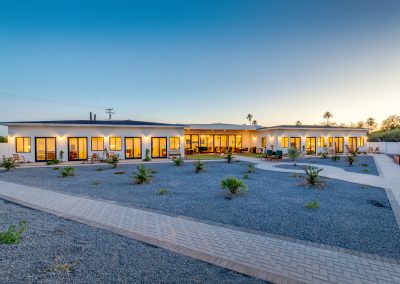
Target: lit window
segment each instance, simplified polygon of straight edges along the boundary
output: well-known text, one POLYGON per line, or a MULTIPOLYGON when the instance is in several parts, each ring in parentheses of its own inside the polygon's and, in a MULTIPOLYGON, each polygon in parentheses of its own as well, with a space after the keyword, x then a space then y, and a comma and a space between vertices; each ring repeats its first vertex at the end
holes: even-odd
POLYGON ((92 137, 91 140, 91 150, 94 151, 103 151, 104 149, 104 138, 102 137, 92 137))
POLYGON ((365 144, 364 137, 358 137, 358 145, 359 147, 363 147, 365 144))
POLYGON ((318 147, 324 147, 325 145, 325 138, 323 137, 318 137, 318 147))
POLYGON ((121 151, 122 149, 122 141, 121 137, 110 137, 109 139, 109 143, 110 151, 121 151))
POLYGON ((333 137, 328 137, 328 147, 333 147, 334 140, 333 137))
POLYGON ((180 148, 180 137, 170 137, 170 150, 179 150, 180 148))
POLYGON ((287 137, 282 137, 281 140, 281 148, 288 148, 289 146, 289 138, 287 137))
POLYGON ((261 142, 261 147, 264 148, 266 147, 266 137, 262 137, 261 142))
POLYGON ((27 153, 31 152, 31 138, 29 137, 16 137, 16 152, 19 153, 27 153))

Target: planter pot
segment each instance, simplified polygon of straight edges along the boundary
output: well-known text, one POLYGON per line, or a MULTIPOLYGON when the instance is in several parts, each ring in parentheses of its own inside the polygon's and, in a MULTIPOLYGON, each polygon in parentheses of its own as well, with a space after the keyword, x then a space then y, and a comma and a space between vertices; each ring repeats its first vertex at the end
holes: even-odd
POLYGON ((394 157, 394 161, 398 164, 400 164, 400 155, 395 155, 394 157))

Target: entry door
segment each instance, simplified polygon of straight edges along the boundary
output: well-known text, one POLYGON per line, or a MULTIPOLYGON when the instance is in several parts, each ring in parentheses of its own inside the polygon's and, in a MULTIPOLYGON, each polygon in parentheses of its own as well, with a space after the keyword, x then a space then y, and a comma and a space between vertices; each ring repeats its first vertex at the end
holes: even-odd
POLYGON ((351 152, 355 152, 357 149, 357 137, 349 137, 348 144, 348 150, 351 152))
POLYGON ((342 137, 335 137, 335 152, 338 153, 343 153, 344 151, 344 138, 342 137))
POLYGON ((152 137, 152 158, 166 158, 167 156, 167 138, 165 137, 152 137))
POLYGON ((316 137, 306 137, 306 153, 309 154, 315 154, 316 152, 316 137))
POLYGON ((290 147, 294 147, 299 151, 301 151, 301 138, 299 137, 291 137, 290 140, 290 147))
POLYGON ((141 157, 141 138, 139 137, 126 137, 125 140, 125 158, 128 159, 140 159, 141 157))
POLYGON ((56 159, 56 138, 52 137, 41 137, 39 138, 35 138, 35 161, 48 161, 56 159))
POLYGON ((69 161, 72 161, 87 160, 87 138, 85 137, 69 137, 68 140, 68 151, 69 149, 68 157, 69 161))

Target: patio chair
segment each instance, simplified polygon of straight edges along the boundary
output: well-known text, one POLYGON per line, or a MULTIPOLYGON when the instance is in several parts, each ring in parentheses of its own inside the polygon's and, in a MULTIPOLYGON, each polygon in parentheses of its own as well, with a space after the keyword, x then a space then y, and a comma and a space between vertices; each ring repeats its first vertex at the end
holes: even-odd
POLYGON ((22 156, 17 155, 19 154, 13 154, 13 158, 12 158, 14 162, 21 163, 21 162, 25 163, 25 158, 22 156))
POLYGON ((265 154, 261 156, 261 160, 263 159, 267 161, 267 160, 271 159, 272 155, 272 150, 267 150, 265 154))
POLYGON ((379 149, 380 151, 379 147, 376 147, 374 153, 379 153, 380 152, 379 149))
POLYGON ((271 159, 271 161, 275 160, 279 161, 277 160, 282 160, 283 156, 283 152, 280 150, 276 150, 275 155, 272 155, 270 159, 271 159))
POLYGON ((99 155, 98 153, 93 153, 90 160, 91 162, 92 163, 93 163, 100 160, 99 155))

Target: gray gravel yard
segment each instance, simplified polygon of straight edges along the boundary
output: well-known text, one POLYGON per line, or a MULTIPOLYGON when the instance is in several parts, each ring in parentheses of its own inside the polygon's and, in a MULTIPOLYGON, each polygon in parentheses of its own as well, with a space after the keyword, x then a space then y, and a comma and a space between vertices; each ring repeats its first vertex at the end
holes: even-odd
MULTIPOLYGON (((379 176, 379 173, 377 169, 376 165, 372 156, 358 155, 355 161, 351 167, 346 161, 346 157, 342 155, 340 161, 333 161, 330 157, 326 159, 323 159, 319 157, 300 158, 296 161, 299 163, 319 164, 339 167, 347 171, 359 173, 379 176)), ((290 162, 290 159, 285 159, 284 162, 290 162)))
POLYGON ((192 163, 186 163, 181 167, 177 167, 171 163, 165 164, 145 164, 158 172, 153 183, 144 185, 133 184, 131 172, 136 169, 136 165, 124 165, 119 167, 117 171, 126 170, 126 174, 116 175, 114 170, 106 165, 76 167, 77 176, 69 178, 61 178, 60 173, 49 168, 19 169, 6 173, 0 173, 0 179, 40 187, 116 201, 125 204, 139 206, 179 215, 187 216, 300 239, 320 243, 396 258, 400 258, 400 233, 384 189, 360 185, 337 180, 325 179, 326 185, 325 189, 319 190, 305 186, 303 178, 293 177, 292 174, 259 170, 249 175, 249 179, 245 181, 249 187, 248 192, 231 200, 224 198, 224 193, 219 186, 221 178, 234 175, 241 178, 247 166, 243 161, 230 164, 223 162, 208 162, 206 173, 195 174, 192 163), (315 198, 319 199, 320 209, 305 209, 305 203, 315 198), (158 195, 159 189, 168 189, 168 195, 158 195), (102 167, 104 171, 95 171, 102 167))
POLYGON ((0 245, 0 283, 265 283, 260 280, 233 272, 216 266, 133 240, 102 230, 0 200, 0 229, 4 230, 10 226, 22 220, 27 220, 27 229, 22 236, 22 243, 15 245, 0 245), (69 273, 62 269, 55 269, 57 265, 70 264, 74 262, 78 262, 69 273))

